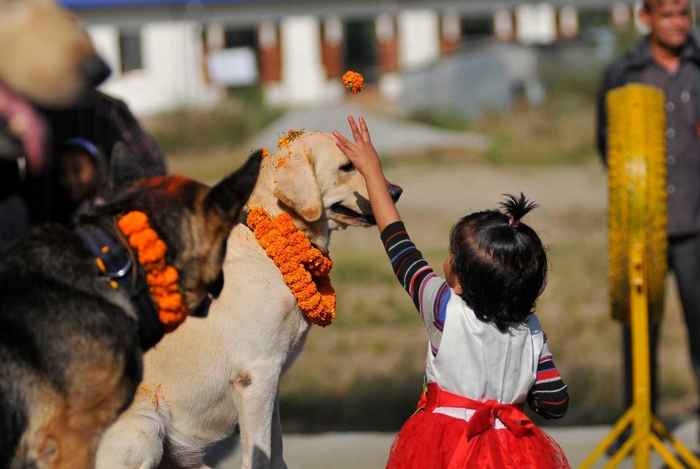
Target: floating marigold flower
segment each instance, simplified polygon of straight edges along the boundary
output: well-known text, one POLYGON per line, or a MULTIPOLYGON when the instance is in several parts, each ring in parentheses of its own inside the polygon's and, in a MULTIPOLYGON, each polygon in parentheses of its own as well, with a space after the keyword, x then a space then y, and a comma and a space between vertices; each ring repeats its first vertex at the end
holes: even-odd
POLYGON ((285 213, 273 218, 261 207, 250 208, 247 220, 247 224, 253 232, 260 245, 282 273, 285 282, 295 297, 299 307, 311 322, 324 327, 330 324, 335 316, 336 302, 336 294, 331 285, 328 275, 332 267, 332 261, 317 249, 313 247, 308 239, 294 224, 290 216, 285 213))
POLYGON ((342 78, 343 83, 346 88, 354 94, 362 92, 366 86, 363 76, 359 73, 352 71, 347 71, 342 78))

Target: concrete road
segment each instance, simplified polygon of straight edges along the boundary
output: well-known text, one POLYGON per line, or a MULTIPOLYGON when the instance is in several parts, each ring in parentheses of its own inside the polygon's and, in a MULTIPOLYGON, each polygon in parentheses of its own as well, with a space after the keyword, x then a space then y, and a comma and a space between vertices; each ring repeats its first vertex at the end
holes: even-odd
MULTIPOLYGON (((289 469, 384 469, 388 452, 395 435, 386 433, 327 433, 316 435, 289 434, 284 436, 284 453, 289 469)), ((611 428, 607 426, 594 426, 590 427, 575 427, 547 428, 546 430, 564 449, 572 467, 577 467, 609 432, 611 428)), ((236 469, 240 467, 240 455, 237 437, 219 443, 210 453, 207 462, 217 469, 236 469)), ((677 427, 673 432, 674 436, 692 451, 699 451, 697 421, 693 420, 677 427)), ((659 469, 665 467, 660 457, 653 453, 650 469, 659 469)), ((628 458, 618 467, 622 469, 635 469, 632 458, 628 458)), ((593 468, 603 468, 607 458, 603 455, 593 468)))

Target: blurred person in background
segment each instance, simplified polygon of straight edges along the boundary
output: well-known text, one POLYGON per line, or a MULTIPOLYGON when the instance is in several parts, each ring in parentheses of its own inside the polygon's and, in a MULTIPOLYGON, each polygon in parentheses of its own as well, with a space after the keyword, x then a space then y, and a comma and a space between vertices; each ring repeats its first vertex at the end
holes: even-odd
POLYGON ((68 227, 72 227, 76 215, 93 207, 107 202, 110 194, 109 179, 109 173, 106 159, 102 151, 87 139, 76 137, 68 140, 62 145, 58 153, 58 178, 61 195, 65 202, 61 222, 68 227))
POLYGON ((62 197, 58 155, 64 150, 63 145, 69 138, 81 138, 93 145, 106 159, 104 167, 108 168, 112 147, 119 141, 123 141, 137 157, 149 176, 165 175, 166 170, 165 159, 155 142, 143 129, 124 102, 94 89, 77 105, 61 110, 38 109, 32 106, 33 110, 39 114, 46 127, 46 134, 42 144, 47 155, 44 173, 40 176, 33 174, 27 164, 20 164, 25 158, 20 154, 13 160, 3 162, 7 167, 0 179, 6 189, 0 190, 0 196, 3 200, 0 206, 0 250, 16 238, 21 236, 34 226, 49 222, 71 224, 70 215, 75 207, 69 197, 62 197))
MULTIPOLYGON (((687 328, 691 360, 696 382, 700 384, 700 280, 700 105, 700 46, 691 34, 692 16, 690 0, 644 0, 638 16, 651 31, 634 49, 615 61, 606 69, 598 97, 598 149, 607 164, 607 114, 605 96, 609 90, 631 83, 642 83, 662 89, 666 98, 666 146, 667 154, 668 234, 669 238, 668 257, 669 267, 675 274, 687 328)), ((629 324, 623 324, 624 366, 624 406, 629 409, 633 401, 632 377, 631 332, 629 324)), ((657 354, 660 323, 650 323, 650 358, 652 411, 656 413, 658 397, 657 368, 657 354)), ((629 436, 629 429, 608 449, 608 454, 614 454, 629 436)))

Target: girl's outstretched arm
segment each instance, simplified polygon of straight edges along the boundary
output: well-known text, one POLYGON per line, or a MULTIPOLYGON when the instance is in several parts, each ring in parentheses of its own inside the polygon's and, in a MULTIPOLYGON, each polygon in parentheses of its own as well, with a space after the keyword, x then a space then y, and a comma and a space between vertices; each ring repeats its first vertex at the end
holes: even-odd
POLYGON ((392 265, 395 275, 412 298, 425 324, 429 337, 433 354, 437 354, 440 346, 447 304, 451 292, 446 282, 435 274, 409 237, 388 190, 387 183, 377 154, 371 143, 370 136, 364 119, 359 117, 360 131, 352 117, 347 117, 356 143, 350 142, 337 132, 332 132, 338 140, 338 146, 365 178, 372 208, 380 233, 381 238, 392 265))
POLYGON ((365 178, 373 214, 376 220, 379 231, 382 232, 388 225, 401 219, 393 200, 389 192, 387 184, 378 155, 371 142, 370 135, 364 118, 359 117, 359 129, 353 117, 349 115, 348 119, 354 140, 354 144, 338 132, 334 130, 333 134, 338 140, 337 145, 353 164, 356 168, 365 178))

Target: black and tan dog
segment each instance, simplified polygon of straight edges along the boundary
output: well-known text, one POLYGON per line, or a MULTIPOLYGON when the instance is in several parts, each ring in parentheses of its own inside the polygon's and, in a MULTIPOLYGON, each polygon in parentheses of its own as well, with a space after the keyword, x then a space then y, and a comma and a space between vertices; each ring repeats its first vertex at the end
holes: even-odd
POLYGON ((77 234, 58 227, 44 227, 11 247, 0 262, 0 468, 77 469, 93 467, 96 448, 103 432, 131 402, 142 375, 142 353, 161 337, 163 332, 154 303, 144 285, 144 272, 114 221, 125 212, 136 211, 146 212, 150 225, 167 247, 165 261, 179 272, 179 290, 189 311, 194 312, 223 286, 222 266, 227 238, 255 184, 261 161, 261 152, 257 152, 237 171, 212 188, 192 180, 176 176, 142 179, 139 168, 125 146, 116 145, 112 158, 113 188, 117 195, 111 203, 84 217, 77 234), (96 260, 105 250, 113 256, 111 260, 124 265, 123 269, 98 268, 96 260))

